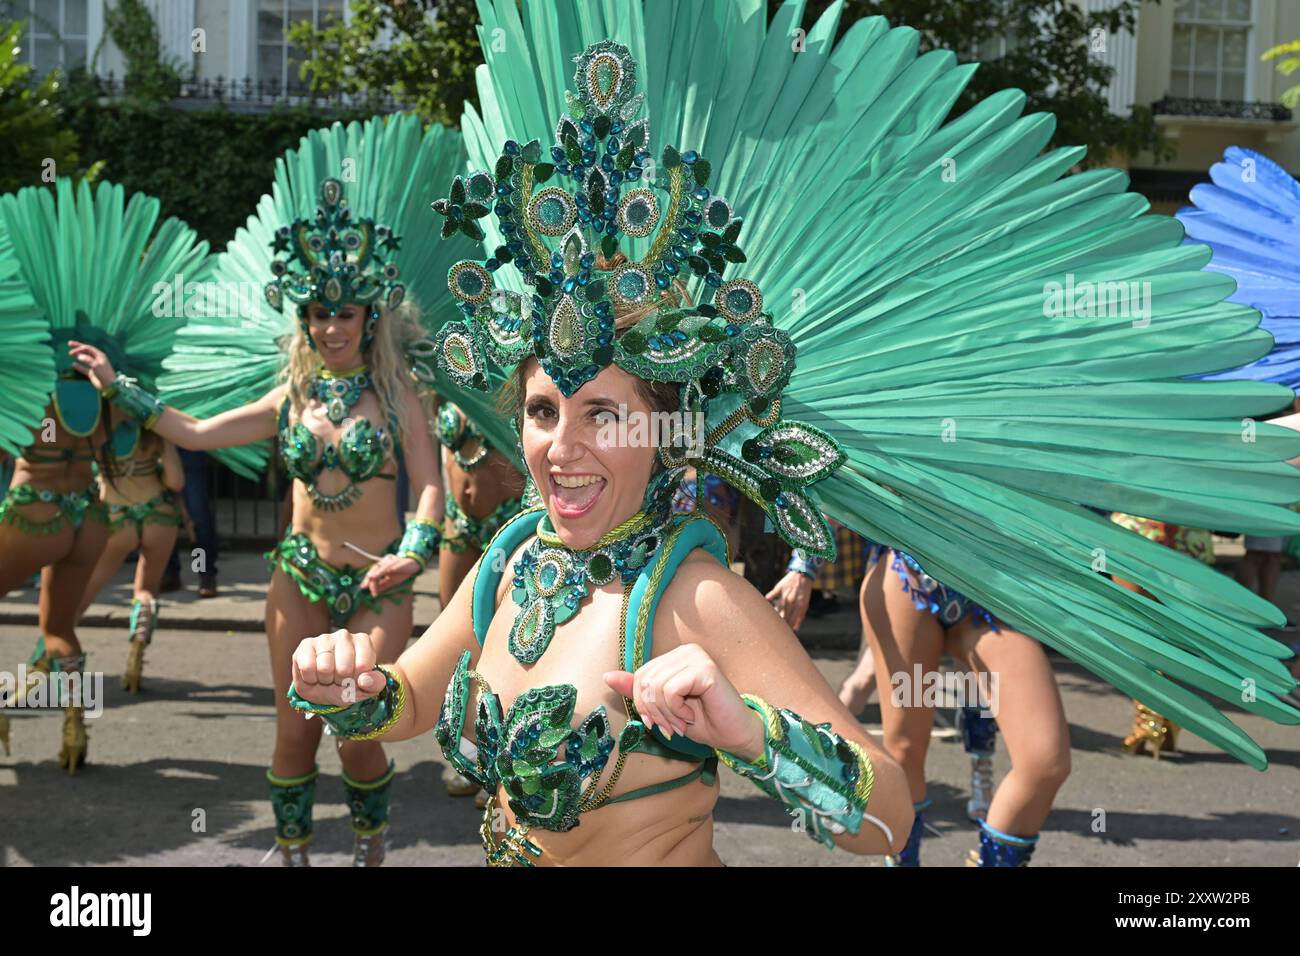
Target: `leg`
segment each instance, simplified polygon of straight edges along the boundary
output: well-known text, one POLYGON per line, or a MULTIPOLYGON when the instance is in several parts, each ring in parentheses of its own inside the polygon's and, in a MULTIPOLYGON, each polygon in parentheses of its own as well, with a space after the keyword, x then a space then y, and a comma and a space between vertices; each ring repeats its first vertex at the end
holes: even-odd
POLYGON ((1260 587, 1259 559, 1261 556, 1259 552, 1247 549, 1238 563, 1236 574, 1236 581, 1254 593, 1259 593, 1260 587))
MULTIPOLYGON (((902 582, 890 567, 888 554, 868 571, 860 591, 860 606, 877 672, 881 674, 897 675, 911 684, 916 664, 924 674, 937 672, 943 644, 943 632, 937 620, 926 611, 916 608, 910 595, 902 590, 902 582)), ((934 716, 932 708, 915 706, 905 683, 896 688, 891 678, 891 693, 881 693, 881 709, 885 747, 904 769, 914 801, 919 802, 926 798, 924 767, 934 716)))
MULTIPOLYGON (((57 533, 46 535, 27 533, 12 523, 0 522, 0 597, 23 586, 33 574, 65 557, 72 548, 76 533, 73 528, 65 528, 57 533)), ((43 512, 57 513, 55 506, 35 504, 21 507, 24 513, 31 512, 32 520, 43 520, 49 516, 43 512)))
POLYGON ((78 608, 77 618, 78 622, 115 574, 131 551, 138 546, 139 540, 134 525, 127 523, 116 533, 110 535, 92 573, 78 608))
POLYGON ((1281 569, 1281 552, 1265 552, 1260 555, 1259 587, 1258 592, 1263 599, 1272 603, 1276 603, 1276 588, 1281 569))
POLYGON ((1004 627, 999 632, 968 617, 955 628, 969 666, 979 674, 993 675, 997 680, 995 701, 996 719, 1011 758, 1012 768, 995 793, 986 818, 987 828, 1023 841, 1036 838, 1048 816, 1056 794, 1070 772, 1069 732, 1059 691, 1045 652, 1036 640, 1004 627))
POLYGON ((156 599, 168 555, 172 553, 176 537, 176 527, 154 524, 143 524, 140 528, 140 554, 137 561, 130 624, 130 649, 127 666, 123 678, 123 688, 133 694, 139 692, 142 678, 145 649, 151 642, 158 618, 156 599))
MULTIPOLYGON (((41 628, 52 674, 84 674, 86 657, 82 651, 75 629, 81 599, 107 540, 107 526, 93 514, 87 514, 76 534, 72 548, 66 558, 43 570, 39 612, 41 628)), ((65 702, 65 717, 59 763, 72 774, 85 762, 88 745, 82 702, 74 699, 65 702)))
POLYGON ((276 738, 268 779, 276 822, 276 840, 281 849, 285 865, 307 865, 306 848, 312 837, 312 814, 316 773, 315 757, 323 727, 320 719, 307 720, 288 705, 287 695, 292 673, 292 654, 303 639, 332 630, 323 606, 309 601, 279 567, 273 573, 268 593, 266 622, 276 713, 276 738))
MULTIPOLYGON (((338 749, 343 767, 343 779, 354 831, 354 866, 380 866, 386 854, 385 833, 388 827, 391 783, 394 775, 394 764, 386 759, 382 746, 378 741, 342 741, 338 749)), ((363 607, 348 624, 351 630, 369 632, 375 646, 378 662, 385 663, 395 661, 411 638, 413 619, 413 599, 409 595, 400 605, 384 604, 379 612, 363 607)))
POLYGON ((858 659, 853 671, 844 681, 839 691, 840 700, 853 714, 858 714, 868 702, 876 687, 875 669, 868 630, 869 625, 860 600, 860 614, 862 618, 862 632, 858 659))
MULTIPOLYGON (((897 681, 891 677, 889 694, 882 691, 880 700, 885 749, 905 769, 916 815, 905 847, 898 855, 886 859, 889 866, 920 866, 920 843, 924 832, 924 811, 927 807, 925 762, 934 716, 933 709, 916 705, 920 701, 907 692, 918 667, 923 674, 937 672, 943 641, 942 627, 928 611, 917 608, 910 593, 903 590, 904 582, 890 566, 893 555, 887 553, 868 570, 860 590, 860 608, 875 665, 879 674, 899 675, 897 681)), ((911 690, 919 696, 923 688, 915 687, 911 690)))

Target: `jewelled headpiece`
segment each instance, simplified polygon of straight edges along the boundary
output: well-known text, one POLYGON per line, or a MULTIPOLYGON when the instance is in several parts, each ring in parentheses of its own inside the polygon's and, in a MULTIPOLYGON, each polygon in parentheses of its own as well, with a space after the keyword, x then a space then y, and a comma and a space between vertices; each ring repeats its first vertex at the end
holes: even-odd
POLYGON ((399 249, 400 239, 391 229, 368 218, 354 219, 343 194, 343 183, 333 178, 324 180, 320 188, 320 204, 313 219, 299 219, 278 229, 271 245, 276 254, 288 254, 271 262, 274 279, 264 288, 268 303, 281 312, 286 300, 300 306, 299 317, 306 330, 306 319, 300 307, 319 300, 333 313, 347 303, 371 307, 365 348, 373 334, 378 302, 394 310, 405 298, 405 286, 399 282, 399 267, 386 257, 399 249))
POLYGON ((683 412, 705 411, 704 454, 688 459, 661 448, 660 455, 669 466, 690 464, 719 476, 761 503, 787 541, 816 555, 834 556, 833 537, 826 521, 801 489, 828 475, 845 460, 832 438, 809 425, 780 421, 780 395, 794 368, 795 348, 788 334, 772 325, 757 284, 744 278, 724 279, 726 267, 747 261, 737 244, 742 224, 728 202, 710 191, 711 164, 696 153, 665 146, 657 165, 651 163, 649 121, 637 118, 644 98, 635 92, 637 66, 626 46, 603 40, 576 58, 575 93, 566 92, 567 109, 545 162, 540 142, 507 142, 493 169, 455 178, 448 197, 432 204, 444 217, 443 238, 462 232, 478 242, 485 238, 478 221, 492 213, 505 240, 485 261, 463 260, 450 269, 448 284, 466 319, 446 324, 434 340, 440 365, 461 385, 486 388, 488 360, 508 368, 534 355, 562 393, 569 397, 611 363, 643 379, 680 384, 683 412), (516 268, 531 291, 521 294, 496 287, 493 274, 508 264, 516 268), (675 279, 702 279, 695 304, 687 307, 671 292, 675 279), (648 239, 648 252, 633 261, 619 255, 619 237, 648 239), (615 337, 616 313, 634 309, 648 312, 634 327, 615 337))

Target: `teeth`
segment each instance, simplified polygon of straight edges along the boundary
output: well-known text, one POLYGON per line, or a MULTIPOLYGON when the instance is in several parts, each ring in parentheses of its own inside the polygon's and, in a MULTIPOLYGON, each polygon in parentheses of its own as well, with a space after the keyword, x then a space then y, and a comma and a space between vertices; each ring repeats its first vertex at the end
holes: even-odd
POLYGON ((605 480, 595 475, 580 476, 552 475, 556 484, 565 488, 575 488, 584 487, 605 480))

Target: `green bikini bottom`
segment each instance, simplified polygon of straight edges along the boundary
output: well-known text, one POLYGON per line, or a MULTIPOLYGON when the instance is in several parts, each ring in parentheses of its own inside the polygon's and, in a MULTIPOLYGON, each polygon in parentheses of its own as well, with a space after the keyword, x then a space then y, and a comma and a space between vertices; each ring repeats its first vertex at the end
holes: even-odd
POLYGON ((485 518, 473 518, 464 511, 449 492, 446 498, 442 546, 454 553, 464 553, 470 549, 483 550, 503 524, 519 512, 522 506, 520 497, 505 500, 485 518))
POLYGON ((0 524, 12 524, 24 533, 32 535, 54 535, 69 527, 79 529, 87 516, 100 523, 107 523, 107 509, 98 499, 97 487, 93 485, 81 491, 62 493, 36 488, 28 483, 11 487, 0 504, 0 524), (18 512, 17 507, 36 503, 57 505, 59 511, 48 519, 38 521, 30 519, 18 512))
MULTIPOLYGON (((398 604, 413 590, 414 577, 376 597, 360 587, 369 566, 337 568, 320 558, 317 550, 308 535, 301 533, 288 533, 266 556, 273 569, 276 565, 297 584, 302 594, 314 603, 324 600, 327 605, 331 626, 338 628, 344 626, 360 605, 377 612, 382 612, 383 602, 398 604)), ((401 542, 398 538, 385 549, 385 554, 395 554, 401 542)))
POLYGON ((166 490, 142 504, 108 504, 107 509, 109 532, 114 535, 121 531, 128 523, 134 525, 138 535, 143 536, 144 525, 149 524, 167 527, 178 527, 182 524, 180 512, 175 506, 175 497, 172 492, 166 490))

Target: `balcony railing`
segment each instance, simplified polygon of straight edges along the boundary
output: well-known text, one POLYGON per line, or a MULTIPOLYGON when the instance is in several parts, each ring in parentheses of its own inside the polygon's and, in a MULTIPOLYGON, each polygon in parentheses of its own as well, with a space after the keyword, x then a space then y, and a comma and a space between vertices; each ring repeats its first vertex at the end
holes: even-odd
POLYGON ((1242 119, 1284 122, 1292 119, 1292 111, 1279 103, 1255 102, 1166 96, 1152 104, 1152 112, 1156 115, 1242 119))
MULTIPOLYGON (((365 98, 343 93, 325 94, 312 91, 307 83, 299 82, 281 83, 278 79, 264 80, 193 76, 181 80, 172 103, 179 107, 204 107, 219 104, 252 111, 268 110, 282 105, 308 105, 319 108, 349 109, 362 106, 384 112, 406 109, 410 106, 389 93, 365 98)), ((92 78, 95 93, 100 97, 115 99, 129 96, 133 91, 131 82, 110 72, 92 78)))

